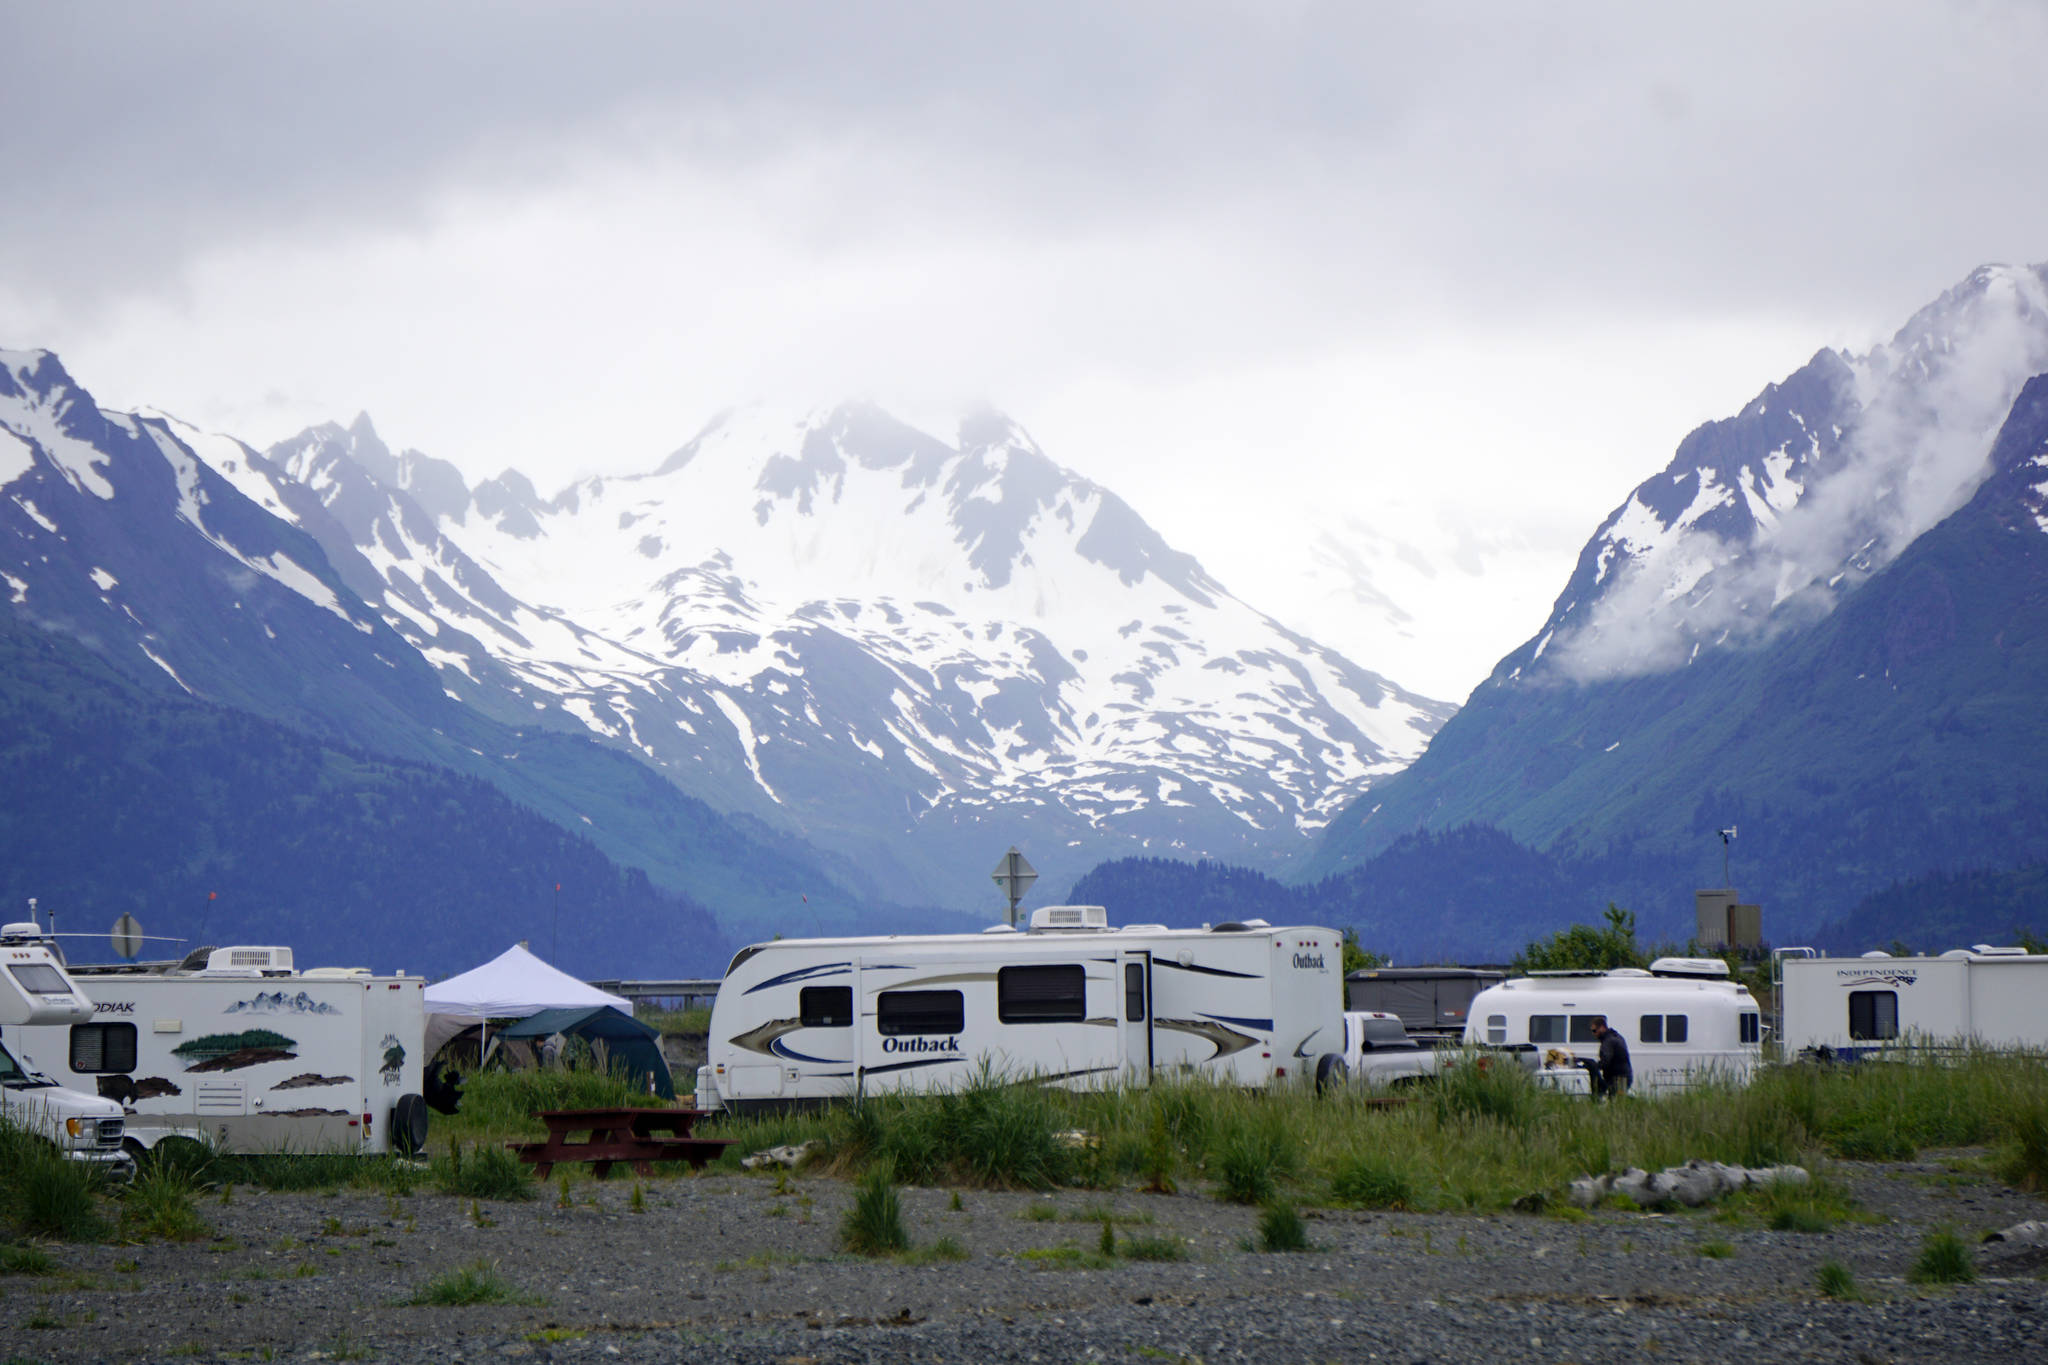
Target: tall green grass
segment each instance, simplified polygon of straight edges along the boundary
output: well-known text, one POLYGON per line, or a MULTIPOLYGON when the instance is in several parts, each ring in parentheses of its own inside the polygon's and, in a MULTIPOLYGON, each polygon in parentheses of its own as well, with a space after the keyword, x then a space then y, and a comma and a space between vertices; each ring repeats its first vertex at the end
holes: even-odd
MULTIPOLYGON (((1997 1144, 2010 1179, 2048 1189, 2048 1058, 1970 1053, 1836 1068, 1791 1066, 1766 1070, 1747 1088, 1710 1087, 1681 1095, 1598 1105, 1540 1090, 1517 1067, 1455 1068, 1444 1084, 1397 1108, 1372 1105, 1361 1090, 1317 1096, 1306 1086, 1254 1092, 1193 1080, 1167 1080, 1148 1088, 1070 1092, 984 1073, 960 1092, 928 1096, 886 1095, 808 1115, 709 1122, 705 1134, 736 1138, 729 1161, 762 1147, 823 1139, 830 1169, 849 1175, 886 1161, 905 1182, 1041 1189, 1052 1185, 1211 1188, 1224 1197, 1261 1205, 1276 1192, 1297 1201, 1433 1210, 1503 1210, 1531 1192, 1559 1193, 1576 1176, 1638 1166, 1654 1170, 1695 1158, 1755 1166, 1860 1158, 1874 1151, 1905 1154, 1928 1147, 1997 1144)), ((1811 1227, 1846 1216, 1837 1186, 1825 1185, 1757 1201, 1759 1218, 1811 1227)))

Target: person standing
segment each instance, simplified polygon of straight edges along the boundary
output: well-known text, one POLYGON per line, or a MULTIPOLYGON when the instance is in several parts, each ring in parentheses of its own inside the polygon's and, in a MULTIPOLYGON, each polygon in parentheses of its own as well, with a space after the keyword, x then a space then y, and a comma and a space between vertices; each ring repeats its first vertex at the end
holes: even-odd
POLYGON ((1589 1029, 1600 1046, 1595 1081, 1597 1094, 1611 1099, 1624 1097, 1628 1092, 1633 1081, 1632 1064, 1625 1039, 1609 1026, 1605 1016, 1595 1016, 1589 1029))

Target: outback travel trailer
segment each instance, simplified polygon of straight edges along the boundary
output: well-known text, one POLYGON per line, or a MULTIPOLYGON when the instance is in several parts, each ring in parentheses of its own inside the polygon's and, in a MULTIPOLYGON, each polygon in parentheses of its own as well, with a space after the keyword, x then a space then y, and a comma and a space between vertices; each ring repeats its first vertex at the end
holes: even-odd
POLYGON ((1808 948, 1781 949, 1776 956, 1782 1012, 1781 1044, 1787 1057, 1804 1053, 1847 1059, 1904 1046, 1938 1044, 2048 1050, 2048 955, 2031 955, 2021 948, 1979 945, 1934 956, 1895 956, 1875 951, 1856 958, 1824 958, 1808 948))
POLYGON ((1602 1015, 1628 1044, 1636 1093, 1655 1095, 1710 1083, 1747 1084, 1760 1060, 1762 1028, 1759 1006, 1748 990, 1730 979, 1727 964, 1718 958, 1659 958, 1648 969, 1536 972, 1487 989, 1474 998, 1464 1041, 1471 1045, 1502 1046, 1533 1045, 1543 1064, 1537 1074, 1540 1083, 1573 1092, 1586 1090, 1586 1074, 1579 1062, 1597 1057, 1598 1045, 1591 1032, 1592 1019, 1602 1015))
POLYGON ((1000 924, 978 934, 787 940, 751 945, 733 957, 713 1006, 707 1063, 698 1073, 697 1105, 752 1113, 891 1091, 927 1091, 955 1087, 981 1072, 1073 1088, 1145 1082, 1158 1075, 1184 1073, 1257 1088, 1302 1079, 1326 1082, 1342 1073, 1341 937, 1328 927, 1273 927, 1260 920, 1176 931, 1155 924, 1111 928, 1100 906, 1052 906, 1033 911, 1027 932, 1000 924))
POLYGON ((127 1110, 127 1145, 137 1153, 171 1137, 199 1140, 232 1151, 416 1153, 425 1141, 427 1116, 421 1094, 424 1027, 423 977, 380 977, 358 968, 293 969, 292 949, 268 945, 209 949, 175 968, 82 967, 74 972, 94 1004, 89 1020, 20 1030, 21 1049, 49 1074, 79 1089, 93 1090, 127 1110))
POLYGON ((124 1147, 124 1115, 118 1103, 65 1087, 9 1052, 8 1041, 20 1045, 25 1029, 34 1026, 59 1027, 93 1018, 93 1006, 67 972, 61 957, 44 939, 40 926, 30 921, 0 927, 0 1036, 0 1117, 10 1124, 46 1138, 69 1159, 132 1172, 132 1157, 124 1147))

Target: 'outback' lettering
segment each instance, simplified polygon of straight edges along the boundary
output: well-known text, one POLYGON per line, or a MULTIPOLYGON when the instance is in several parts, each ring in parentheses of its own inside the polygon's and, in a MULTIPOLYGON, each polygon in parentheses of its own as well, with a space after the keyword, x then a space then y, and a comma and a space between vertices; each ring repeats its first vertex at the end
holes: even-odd
POLYGON ((918 1037, 904 1038, 885 1038, 881 1049, 886 1053, 905 1053, 960 1052, 959 1042, 956 1038, 930 1039, 918 1037))
POLYGON ((1311 969, 1322 970, 1326 967, 1323 956, 1320 952, 1311 954, 1295 953, 1293 957, 1293 965, 1299 969, 1311 969))

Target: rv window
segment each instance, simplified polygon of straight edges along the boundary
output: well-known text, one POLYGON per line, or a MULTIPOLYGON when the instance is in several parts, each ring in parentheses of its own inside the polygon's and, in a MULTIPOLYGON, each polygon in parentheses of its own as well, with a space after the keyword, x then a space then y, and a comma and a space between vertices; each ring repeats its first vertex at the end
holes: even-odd
POLYGON ((135 1069, 137 1053, 137 1028, 133 1023, 87 1024, 73 1026, 70 1033, 70 1070, 76 1073, 130 1073, 135 1069))
POLYGON ((959 990, 926 991, 899 990, 882 992, 877 998, 877 1029, 883 1035, 928 1034, 958 1034, 964 1029, 964 999, 959 990))
POLYGON ((1134 962, 1125 965, 1125 1019, 1130 1022, 1141 1022, 1146 1018, 1145 977, 1143 964, 1134 962))
POLYGON ((1491 1044, 1505 1044, 1507 1031, 1506 1027, 1507 1021, 1505 1015, 1488 1015, 1486 1023, 1487 1042, 1491 1044))
POLYGON ((1565 1017, 1560 1015, 1531 1015, 1529 1022, 1529 1041, 1533 1044, 1556 1043, 1565 1041, 1565 1017))
POLYGON ((1003 1023, 1076 1022, 1086 1020, 1085 969, 1079 964, 1004 967, 998 971, 998 1018, 1003 1023))
POLYGON ((1689 1015, 1670 1015, 1665 1018, 1665 1042, 1675 1044, 1684 1043, 1689 1040, 1689 1015))
POLYGON ((1640 1017, 1638 1041, 1644 1043, 1662 1043, 1664 1039, 1664 1018, 1659 1015, 1645 1015, 1640 1017))
POLYGON ((827 1028, 848 1027, 852 1025, 852 989, 845 986, 825 987, 803 987, 800 992, 800 1024, 806 1028, 827 1028))
POLYGON ((63 975, 49 964, 33 963, 10 966, 9 970, 26 991, 36 994, 58 995, 71 994, 71 989, 63 975))
POLYGON ((1746 1011, 1739 1014, 1739 1043, 1746 1044, 1760 1042, 1760 1015, 1756 1012, 1746 1011))
POLYGON ((1598 1041, 1593 1035, 1591 1026, 1593 1019, 1601 1016, 1591 1015, 1573 1015, 1570 1020, 1569 1041, 1576 1043, 1593 1043, 1598 1041))
POLYGON ((1850 993, 1848 999, 1849 1021, 1849 1035, 1852 1040, 1882 1040, 1898 1037, 1897 1014, 1897 995, 1895 991, 1856 991, 1850 993))

